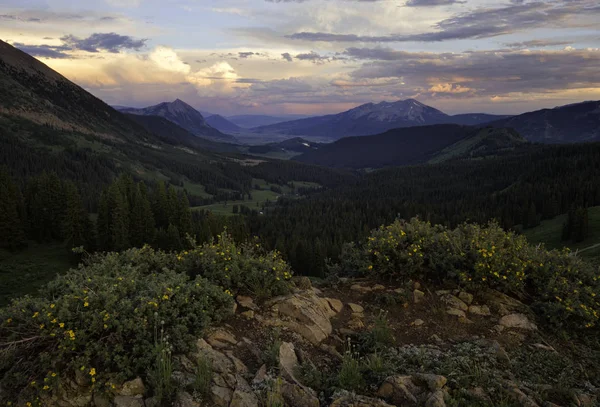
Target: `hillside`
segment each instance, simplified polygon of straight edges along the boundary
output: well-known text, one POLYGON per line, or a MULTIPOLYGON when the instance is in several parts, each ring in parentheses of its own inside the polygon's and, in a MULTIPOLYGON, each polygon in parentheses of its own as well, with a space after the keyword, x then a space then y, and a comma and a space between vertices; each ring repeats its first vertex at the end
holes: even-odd
POLYGON ((231 122, 242 128, 247 129, 264 126, 271 125, 288 121, 303 119, 309 117, 304 115, 281 115, 277 116, 261 115, 238 115, 228 116, 227 119, 231 122))
POLYGON ((368 137, 351 137, 341 139, 331 144, 321 145, 319 149, 307 152, 295 158, 297 161, 333 167, 352 168, 356 169, 365 168, 381 168, 389 166, 412 165, 430 162, 439 162, 454 158, 488 155, 514 148, 524 142, 518 135, 502 129, 487 129, 479 130, 475 128, 457 125, 436 125, 429 126, 395 129, 382 134, 368 137))
POLYGON ((223 142, 236 143, 235 137, 223 133, 207 124, 206 120, 201 113, 188 104, 178 99, 172 102, 166 102, 140 109, 134 108, 127 108, 120 111, 125 113, 141 115, 160 116, 175 123, 196 136, 209 139, 216 141, 223 142))
POLYGON ((531 142, 550 143, 572 143, 600 141, 600 101, 591 101, 557 107, 552 109, 545 109, 527 113, 493 122, 489 124, 498 127, 510 127, 515 129, 524 137, 531 142))
POLYGON ((239 133, 242 129, 242 128, 220 115, 212 115, 206 117, 206 123, 210 126, 224 133, 239 133))
POLYGON ((231 153, 235 153, 239 152, 238 147, 232 144, 222 143, 196 136, 174 123, 163 117, 157 116, 149 116, 124 113, 129 119, 139 124, 150 133, 154 134, 167 143, 177 145, 181 145, 194 148, 203 149, 216 152, 231 153))
POLYGON ((498 116, 483 114, 467 114, 452 116, 446 114, 430 106, 425 105, 413 99, 392 102, 368 103, 342 113, 285 122, 268 126, 257 127, 251 130, 253 133, 279 135, 291 135, 321 139, 335 140, 345 137, 372 135, 381 133, 391 129, 440 124, 478 125, 505 116, 498 116))

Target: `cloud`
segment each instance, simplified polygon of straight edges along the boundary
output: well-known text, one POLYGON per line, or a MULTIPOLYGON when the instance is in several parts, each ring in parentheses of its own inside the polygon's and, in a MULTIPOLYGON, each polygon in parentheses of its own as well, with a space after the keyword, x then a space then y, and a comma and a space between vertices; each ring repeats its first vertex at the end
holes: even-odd
POLYGON ((303 53, 295 55, 295 58, 299 60, 305 61, 309 61, 317 64, 321 64, 329 61, 330 59, 329 57, 321 55, 313 51, 312 51, 308 53, 303 53))
POLYGON ((63 52, 64 47, 60 47, 48 45, 28 45, 20 43, 13 43, 12 45, 17 48, 26 53, 36 57, 48 58, 57 59, 65 59, 72 58, 72 56, 63 52))
POLYGON ((170 48, 162 46, 158 46, 149 54, 148 58, 157 65, 156 66, 165 71, 186 74, 188 74, 191 70, 190 66, 182 61, 174 50, 170 48))
POLYGON ((594 27, 597 19, 600 15, 600 7, 595 0, 575 0, 571 1, 551 0, 552 1, 511 4, 503 7, 487 8, 480 8, 467 12, 458 14, 440 21, 433 27, 438 30, 415 34, 397 34, 378 36, 303 31, 285 36, 291 39, 309 41, 333 42, 430 42, 452 40, 488 38, 517 32, 527 29, 543 27, 594 27))
POLYGON ((293 60, 293 59, 289 52, 288 54, 287 52, 281 54, 282 58, 289 62, 292 62, 293 60))
POLYGON ((467 1, 451 0, 408 0, 405 4, 405 6, 410 7, 421 7, 440 6, 456 4, 463 4, 467 1))
POLYGON ((105 51, 113 53, 117 53, 124 49, 131 49, 138 50, 146 45, 146 39, 137 40, 129 36, 121 35, 114 33, 96 33, 84 39, 69 35, 60 38, 68 46, 75 50, 81 50, 94 53, 105 51))
POLYGON ((572 41, 548 40, 528 40, 530 41, 516 42, 504 44, 510 48, 538 48, 554 46, 559 46, 568 45, 572 44, 572 41))

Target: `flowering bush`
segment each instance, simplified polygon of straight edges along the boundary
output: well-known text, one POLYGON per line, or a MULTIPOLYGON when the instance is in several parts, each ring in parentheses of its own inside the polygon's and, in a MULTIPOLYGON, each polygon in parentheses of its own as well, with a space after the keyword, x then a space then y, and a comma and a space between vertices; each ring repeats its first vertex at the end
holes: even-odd
POLYGON ((555 325, 591 328, 599 323, 600 304, 597 296, 600 292, 600 278, 597 268, 571 255, 566 251, 548 251, 542 247, 530 246, 525 237, 506 232, 494 223, 484 226, 473 224, 463 224, 454 229, 428 223, 414 218, 407 222, 399 220, 388 226, 375 229, 362 245, 346 245, 334 270, 344 274, 361 273, 380 278, 407 281, 417 279, 441 283, 452 281, 471 290, 491 288, 512 294, 526 294, 543 317, 555 325))
POLYGON ((208 279, 212 282, 227 289, 231 295, 243 294, 252 295, 260 299, 266 298, 287 293, 290 286, 289 281, 292 276, 291 268, 283 259, 277 251, 268 252, 257 243, 236 244, 227 234, 221 234, 215 242, 205 244, 189 251, 181 252, 178 258, 183 268, 192 276, 200 275, 208 279))

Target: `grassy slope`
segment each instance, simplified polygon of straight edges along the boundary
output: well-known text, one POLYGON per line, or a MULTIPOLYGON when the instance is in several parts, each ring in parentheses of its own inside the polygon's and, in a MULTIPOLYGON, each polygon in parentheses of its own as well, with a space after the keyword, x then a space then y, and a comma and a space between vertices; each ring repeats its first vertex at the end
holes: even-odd
POLYGON ((69 269, 72 265, 69 258, 69 254, 65 247, 61 244, 46 244, 40 245, 32 242, 27 249, 17 253, 11 253, 0 249, 0 307, 6 305, 10 299, 28 294, 33 294, 42 286, 54 278, 58 273, 62 273, 69 269))
MULTIPOLYGON (((252 209, 260 209, 268 201, 275 202, 281 194, 271 191, 270 188, 273 185, 280 187, 282 189, 283 195, 291 193, 291 189, 285 185, 272 184, 260 179, 253 179, 252 186, 259 185, 263 189, 259 190, 253 189, 251 192, 252 200, 242 200, 222 202, 209 205, 193 207, 196 210, 209 210, 216 214, 227 215, 233 215, 233 205, 244 205, 252 209)), ((296 188, 317 188, 321 185, 312 182, 292 181, 296 188)))
MULTIPOLYGON (((546 247, 550 249, 568 247, 573 250, 581 250, 594 245, 600 243, 600 206, 589 208, 589 225, 590 233, 587 239, 580 243, 564 242, 561 239, 562 227, 566 221, 567 215, 565 214, 558 216, 553 219, 544 221, 537 227, 527 230, 524 233, 530 242, 534 244, 540 243, 544 243, 546 247)), ((591 258, 600 258, 600 247, 595 249, 587 250, 581 253, 582 257, 591 258)))

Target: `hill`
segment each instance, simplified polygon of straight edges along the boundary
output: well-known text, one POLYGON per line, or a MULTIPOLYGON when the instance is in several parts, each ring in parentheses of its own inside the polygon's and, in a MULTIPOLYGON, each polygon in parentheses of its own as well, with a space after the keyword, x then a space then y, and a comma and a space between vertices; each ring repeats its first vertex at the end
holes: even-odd
POLYGON ((223 133, 207 124, 206 120, 201 113, 188 104, 178 99, 172 102, 166 102, 140 109, 134 108, 128 108, 120 111, 124 113, 143 115, 160 116, 175 123, 196 136, 205 138, 221 142, 225 142, 236 143, 235 137, 223 133))
POLYGON ((591 101, 557 107, 552 109, 544 109, 492 122, 488 124, 498 127, 510 127, 516 130, 529 141, 544 143, 572 143, 600 141, 600 101, 591 101))
POLYGON ((302 119, 306 118, 309 116, 301 115, 281 115, 277 116, 261 115, 235 115, 233 116, 228 116, 227 119, 231 122, 242 128, 247 129, 275 124, 293 120, 302 119))
POLYGON ((206 123, 210 126, 224 133, 237 133, 243 129, 220 115, 212 115, 206 117, 206 123))
POLYGON ((290 157, 318 149, 322 146, 322 144, 309 141, 299 137, 293 138, 279 142, 270 143, 259 145, 250 146, 247 150, 249 154, 256 154, 260 155, 273 154, 283 154, 290 157))
POLYGON ((450 116, 434 108, 421 103, 413 99, 407 99, 394 102, 368 103, 342 113, 285 122, 273 125, 255 128, 250 131, 254 133, 279 135, 283 134, 323 139, 335 140, 345 137, 372 135, 381 133, 391 129, 439 124, 451 124, 474 125, 503 117, 483 114, 467 114, 455 116, 450 116))
POLYGON ((321 145, 319 149, 307 152, 300 156, 295 158, 297 161, 333 167, 350 168, 358 169, 363 168, 380 168, 388 166, 412 165, 430 162, 439 162, 454 158, 459 158, 492 154, 513 148, 525 142, 518 135, 504 129, 481 129, 453 124, 404 128, 391 130, 385 133, 368 137, 350 137, 341 139, 331 144, 321 145))
POLYGON ((198 137, 174 123, 163 117, 157 116, 148 116, 125 113, 128 118, 145 128, 148 132, 154 134, 166 143, 177 145, 181 145, 194 148, 203 149, 216 152, 236 153, 240 151, 237 146, 232 144, 222 143, 198 137))

